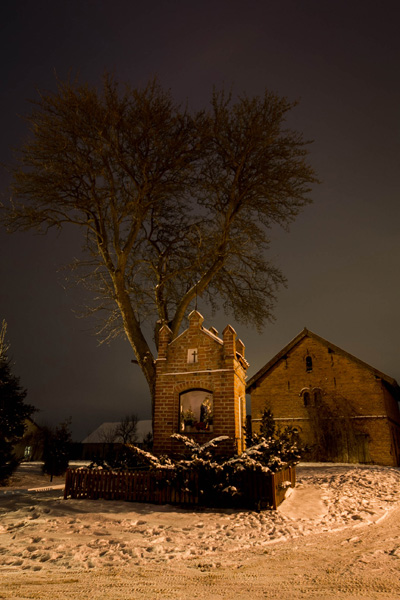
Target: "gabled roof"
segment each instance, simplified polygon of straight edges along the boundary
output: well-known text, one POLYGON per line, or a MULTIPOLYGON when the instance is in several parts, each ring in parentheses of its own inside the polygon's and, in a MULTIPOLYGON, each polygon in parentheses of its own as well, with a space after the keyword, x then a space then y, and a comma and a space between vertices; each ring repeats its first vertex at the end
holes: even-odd
POLYGON ((395 379, 388 376, 371 366, 347 352, 324 339, 306 328, 305 328, 291 341, 262 368, 248 381, 246 388, 246 392, 249 393, 256 387, 260 379, 261 379, 283 358, 296 346, 305 338, 312 338, 324 345, 333 352, 338 353, 372 372, 377 377, 378 377, 384 381, 400 400, 400 389, 395 379))
MULTIPOLYGON (((203 333, 218 343, 218 344, 223 345, 223 340, 221 339, 215 334, 201 325, 200 324, 199 330, 202 334, 203 333)), ((188 333, 189 329, 186 329, 182 332, 175 338, 169 342, 169 346, 174 344, 183 337, 188 333)))
MULTIPOLYGON (((104 443, 111 439, 114 432, 121 422, 106 422, 101 425, 81 442, 87 444, 92 443, 104 443)), ((143 442, 143 441, 147 434, 152 432, 152 420, 139 420, 137 423, 136 429, 137 443, 143 442)), ((122 443, 122 438, 118 437, 113 440, 116 443, 122 443)))

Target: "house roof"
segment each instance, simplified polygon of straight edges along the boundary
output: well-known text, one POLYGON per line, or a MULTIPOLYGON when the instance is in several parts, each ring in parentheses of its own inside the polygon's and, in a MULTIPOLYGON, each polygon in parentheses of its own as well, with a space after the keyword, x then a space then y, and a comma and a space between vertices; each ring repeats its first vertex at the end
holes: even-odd
POLYGON ((305 328, 292 340, 248 381, 245 392, 250 393, 256 387, 261 379, 266 376, 269 371, 286 355, 305 338, 312 338, 324 345, 333 352, 340 354, 346 357, 350 360, 371 371, 375 376, 380 378, 391 390, 400 401, 400 388, 396 380, 390 377, 347 352, 307 329, 305 328))
MULTIPOLYGON (((106 422, 101 425, 82 441, 83 444, 98 443, 106 443, 109 439, 111 442, 112 435, 115 430, 120 424, 120 422, 106 422)), ((152 432, 152 420, 138 420, 136 429, 137 443, 142 443, 147 434, 152 432)), ((112 441, 116 443, 122 443, 122 438, 118 437, 112 441)))

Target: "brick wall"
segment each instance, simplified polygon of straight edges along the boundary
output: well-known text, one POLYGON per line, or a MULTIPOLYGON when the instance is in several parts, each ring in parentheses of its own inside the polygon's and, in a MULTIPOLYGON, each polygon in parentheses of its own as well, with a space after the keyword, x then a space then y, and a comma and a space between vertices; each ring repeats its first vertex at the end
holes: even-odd
POLYGON ((279 424, 297 426, 301 431, 302 438, 305 443, 312 444, 313 440, 310 418, 310 408, 305 407, 305 394, 309 394, 308 402, 313 403, 315 393, 322 395, 323 401, 329 403, 333 410, 348 410, 352 415, 355 428, 359 433, 361 439, 363 432, 368 440, 368 446, 365 451, 364 461, 380 464, 393 465, 399 464, 400 452, 400 417, 397 402, 386 385, 373 369, 347 354, 322 342, 318 337, 306 336, 301 339, 283 355, 264 373, 253 387, 251 393, 251 399, 253 430, 258 431, 259 419, 266 405, 272 410, 274 416, 279 424))
POLYGON ((172 341, 172 333, 166 325, 160 330, 159 354, 156 363, 156 381, 154 427, 154 453, 159 454, 173 454, 179 452, 180 444, 171 438, 172 433, 181 433, 181 411, 180 402, 181 394, 190 390, 204 390, 212 394, 214 418, 211 431, 203 431, 183 432, 202 444, 218 436, 224 435, 230 438, 221 449, 230 454, 244 450, 245 395, 245 373, 248 366, 244 358, 244 345, 240 340, 236 340, 236 333, 230 325, 225 328, 222 339, 216 335, 216 330, 208 330, 203 327, 203 318, 197 311, 193 311, 189 317, 189 328, 172 341), (190 362, 194 354, 196 362, 190 362), (239 354, 235 347, 238 341, 239 354))

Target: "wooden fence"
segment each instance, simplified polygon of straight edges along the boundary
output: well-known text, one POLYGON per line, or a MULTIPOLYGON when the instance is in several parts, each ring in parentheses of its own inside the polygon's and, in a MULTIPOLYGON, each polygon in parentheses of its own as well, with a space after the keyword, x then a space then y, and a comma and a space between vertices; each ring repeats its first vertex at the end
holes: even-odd
POLYGON ((64 498, 93 499, 102 498, 112 500, 119 500, 137 502, 147 502, 157 504, 198 504, 198 479, 196 473, 188 473, 184 481, 180 480, 180 485, 174 485, 170 480, 168 469, 129 471, 113 471, 90 469, 68 469, 66 475, 64 498))
POLYGON ((215 501, 215 506, 230 506, 254 508, 271 508, 276 509, 285 497, 288 486, 295 487, 296 476, 294 467, 290 467, 276 473, 244 472, 240 482, 240 489, 246 490, 245 494, 236 496, 226 495, 222 499, 211 494, 203 494, 201 490, 207 486, 201 484, 197 472, 188 472, 177 474, 167 468, 148 471, 116 471, 81 469, 67 469, 64 498, 85 499, 103 499, 163 504, 200 505, 213 506, 215 501))
POLYGON ((276 509, 281 503, 285 498, 286 492, 289 486, 290 487, 294 488, 296 483, 296 474, 295 467, 289 467, 273 474, 272 475, 272 508, 276 509))

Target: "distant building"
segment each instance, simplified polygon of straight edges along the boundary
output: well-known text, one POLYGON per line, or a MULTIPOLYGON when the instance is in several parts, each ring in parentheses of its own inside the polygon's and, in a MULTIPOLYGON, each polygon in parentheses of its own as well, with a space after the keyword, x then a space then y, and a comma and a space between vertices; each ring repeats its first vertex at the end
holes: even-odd
POLYGON ((183 447, 170 436, 179 432, 201 444, 219 436, 230 437, 221 447, 221 451, 228 454, 241 453, 245 446, 245 376, 248 364, 244 357, 245 351, 243 343, 238 339, 233 328, 229 324, 224 330, 221 339, 214 328, 206 329, 202 324, 204 320, 201 314, 194 309, 189 316, 189 327, 173 340, 171 331, 165 324, 161 329, 159 335, 159 351, 156 363, 156 375, 154 421, 154 444, 153 449, 156 454, 172 455, 181 451, 183 447))
POLYGON ((395 380, 308 330, 305 329, 286 346, 250 379, 247 385, 247 393, 251 394, 252 423, 253 431, 258 431, 262 414, 266 406, 270 408, 277 424, 283 427, 289 425, 299 429, 303 441, 316 451, 318 446, 327 445, 322 451, 337 453, 331 458, 337 461, 371 463, 396 466, 400 464, 400 415, 399 411, 400 389, 395 380))
MULTIPOLYGON (((117 447, 121 445, 123 441, 121 437, 114 435, 121 422, 106 422, 101 425, 82 441, 82 460, 90 460, 97 457, 101 458, 105 458, 111 447, 117 447)), ((152 432, 152 420, 138 420, 136 428, 136 439, 134 444, 140 447, 145 443, 146 439, 152 432)))

